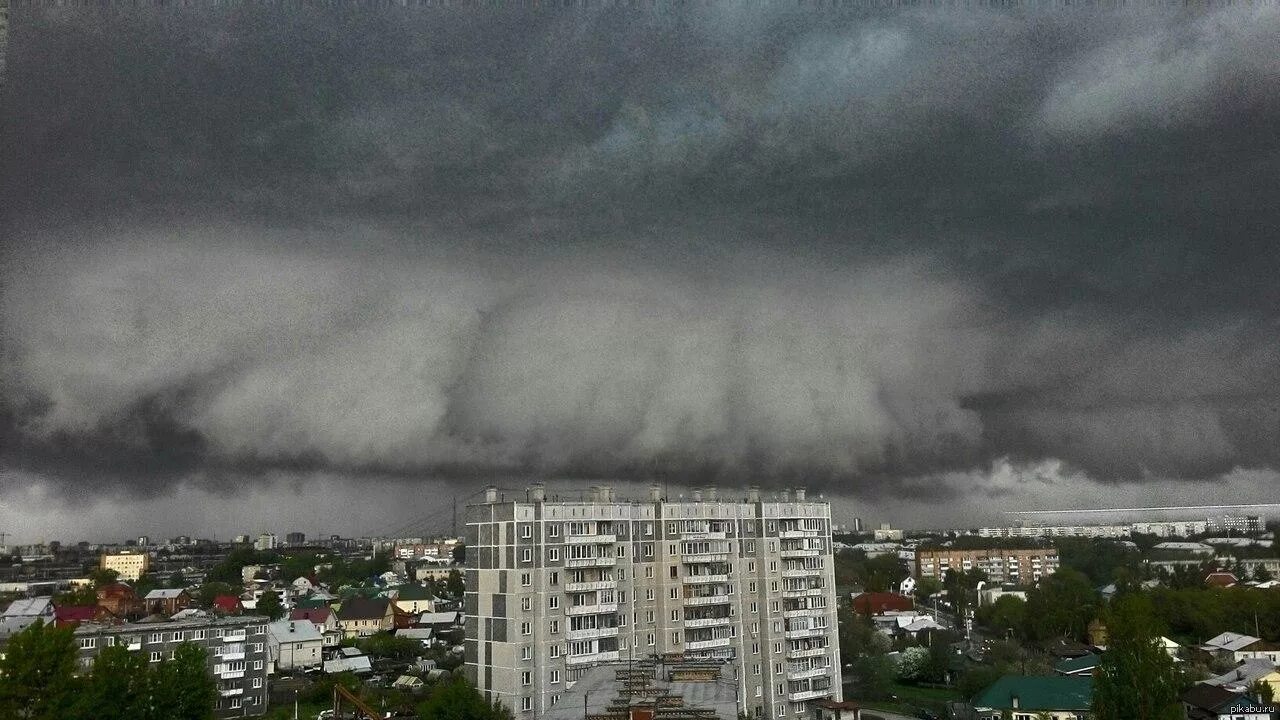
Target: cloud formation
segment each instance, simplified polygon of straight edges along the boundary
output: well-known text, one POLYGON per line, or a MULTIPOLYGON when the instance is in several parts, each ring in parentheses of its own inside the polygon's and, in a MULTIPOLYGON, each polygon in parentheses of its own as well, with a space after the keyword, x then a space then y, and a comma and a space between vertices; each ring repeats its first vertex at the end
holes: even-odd
POLYGON ((1202 478, 1241 468, 1280 468, 1278 209, 1270 194, 1280 181, 1280 14, 1274 6, 1080 11, 841 10, 715 5, 678 9, 204 7, 90 8, 31 4, 15 8, 0 136, 4 212, 0 463, 57 484, 94 478, 122 492, 165 493, 181 483, 234 487, 285 471, 420 478, 586 477, 815 484, 850 494, 945 493, 976 471, 1002 478, 1010 467, 1052 467, 1056 483, 1202 478))

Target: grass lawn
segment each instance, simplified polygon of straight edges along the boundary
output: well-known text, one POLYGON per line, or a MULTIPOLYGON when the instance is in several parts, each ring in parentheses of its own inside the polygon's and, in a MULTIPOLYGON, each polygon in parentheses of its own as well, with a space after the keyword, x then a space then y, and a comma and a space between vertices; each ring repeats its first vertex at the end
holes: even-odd
POLYGON ((960 693, 952 688, 942 688, 926 687, 897 683, 893 683, 891 692, 897 696, 897 700, 865 700, 854 697, 849 697, 866 709, 877 709, 912 716, 916 710, 922 708, 937 712, 941 711, 945 702, 962 699, 960 693))
MULTIPOLYGON (((300 703, 298 707, 298 719, 303 720, 314 720, 321 711, 332 707, 331 703, 300 703)), ((293 703, 269 707, 266 715, 264 716, 265 720, 292 720, 294 716, 294 708, 293 703)))

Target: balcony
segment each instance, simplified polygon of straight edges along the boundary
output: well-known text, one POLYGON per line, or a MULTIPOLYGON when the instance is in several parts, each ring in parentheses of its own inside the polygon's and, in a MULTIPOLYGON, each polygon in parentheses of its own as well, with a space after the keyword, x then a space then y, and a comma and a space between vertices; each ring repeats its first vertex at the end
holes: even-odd
POLYGON ((787 610, 783 612, 783 616, 787 619, 805 617, 824 617, 828 609, 815 607, 816 608, 808 608, 787 610))
POLYGON ((729 576, 725 574, 717 574, 713 575, 687 575, 681 578, 682 583, 687 585, 706 584, 723 584, 728 583, 729 576))
POLYGON ((729 647, 732 639, 728 637, 718 638, 709 640, 693 641, 689 641, 684 644, 687 651, 729 647))
POLYGON ((823 655, 827 653, 829 648, 825 647, 820 647, 811 649, 797 650, 788 649, 785 655, 789 658, 800 658, 815 657, 823 655))
POLYGON ((566 613, 571 616, 600 614, 607 613, 616 613, 618 609, 618 603, 608 603, 606 604, 595 604, 574 606, 567 608, 566 613))
POLYGON ((246 641, 247 637, 245 630, 238 630, 236 631, 229 632, 223 635, 222 640, 224 643, 239 642, 246 641))
POLYGON ((791 558, 818 557, 821 553, 821 551, 816 549, 784 549, 779 552, 783 559, 791 558))
POLYGON ((684 555, 681 559, 682 563, 690 564, 705 563, 728 562, 729 558, 729 553, 705 553, 701 554, 694 554, 684 555))
POLYGON ((786 639, 801 639, 811 637, 823 636, 827 634, 829 628, 808 628, 804 629, 790 630, 785 632, 786 639))
POLYGON ((571 665, 576 665, 597 663, 615 661, 619 660, 619 651, 613 650, 586 655, 566 656, 566 664, 571 665))
POLYGON ((600 580, 602 581, 579 582, 572 582, 564 584, 566 592, 584 592, 611 589, 617 588, 617 581, 613 580, 600 580))
POLYGON ((732 623, 732 618, 726 617, 691 619, 684 620, 683 624, 685 628, 692 628, 711 627, 724 625, 728 625, 732 623))
POLYGON ((126 649, 130 651, 136 651, 142 649, 142 643, 140 639, 135 639, 126 644, 126 649))
POLYGON ((219 691, 221 696, 226 697, 244 695, 244 688, 228 688, 226 689, 222 689, 219 691))
POLYGON ((566 567, 571 568, 596 567, 611 567, 616 565, 616 558, 612 557, 597 557, 593 558, 572 558, 566 560, 566 567))
POLYGON ((799 569, 784 569, 780 575, 785 578, 812 577, 824 575, 824 568, 801 568, 799 569))
POLYGON ((221 654, 217 656, 220 660, 226 661, 243 660, 245 657, 245 653, 242 649, 238 651, 221 654))
POLYGON ((688 532, 678 534, 682 539, 689 540, 725 540, 727 536, 725 532, 708 532, 688 532))
POLYGON ((729 595, 713 595, 709 596, 686 597, 682 602, 686 605, 706 605, 727 604, 731 602, 729 595))
POLYGON ((824 588, 816 587, 818 588, 784 589, 782 593, 784 598, 799 598, 811 596, 816 596, 824 594, 824 588))
POLYGON ((821 536, 821 532, 814 530, 784 530, 779 533, 779 537, 783 539, 816 538, 821 536))
POLYGON ((585 535, 567 536, 563 539, 565 544, 612 544, 616 542, 617 538, 616 534, 596 534, 594 535, 585 535))
POLYGON ((786 673, 787 680, 800 680, 829 675, 831 667, 816 667, 813 668, 790 670, 786 673))
POLYGON ((789 692, 788 695, 789 700, 796 702, 820 698, 829 696, 833 694, 833 688, 825 688, 827 689, 801 691, 797 692, 789 692))
POLYGON ((578 640, 586 640, 610 637, 616 637, 619 633, 619 627, 607 627, 603 628, 572 630, 566 631, 566 639, 571 641, 578 640))
POLYGON ((220 679, 237 679, 245 677, 245 670, 238 670, 236 671, 224 671, 217 674, 220 679))

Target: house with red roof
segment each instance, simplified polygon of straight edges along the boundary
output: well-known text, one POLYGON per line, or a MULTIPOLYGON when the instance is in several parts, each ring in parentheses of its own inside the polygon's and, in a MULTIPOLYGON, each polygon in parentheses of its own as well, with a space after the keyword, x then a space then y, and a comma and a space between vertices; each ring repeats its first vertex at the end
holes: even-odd
POLYGON ((889 612, 901 612, 914 610, 914 600, 908 596, 890 592, 864 592, 854 597, 852 603, 854 612, 860 615, 879 615, 889 612))
POLYGON ((144 610, 142 601, 137 595, 133 588, 123 583, 112 583, 99 587, 96 592, 98 606, 118 618, 129 619, 135 619, 141 616, 144 610))
POLYGON ((213 608, 216 613, 238 615, 243 612, 243 606, 239 597, 232 595, 217 595, 213 602, 213 608))
POLYGON ((297 608, 291 611, 289 619, 293 621, 305 620, 310 622, 323 634, 323 647, 331 647, 339 645, 343 635, 334 612, 328 606, 318 608, 297 608))
POLYGON ((1211 587, 1230 587, 1236 585, 1239 581, 1237 577, 1232 573, 1224 571, 1217 571, 1207 575, 1204 582, 1211 587))
POLYGON ((73 627, 85 622, 93 622, 105 624, 117 624, 121 622, 119 618, 113 615, 105 607, 89 605, 90 606, 55 606, 54 611, 54 622, 56 627, 73 627))

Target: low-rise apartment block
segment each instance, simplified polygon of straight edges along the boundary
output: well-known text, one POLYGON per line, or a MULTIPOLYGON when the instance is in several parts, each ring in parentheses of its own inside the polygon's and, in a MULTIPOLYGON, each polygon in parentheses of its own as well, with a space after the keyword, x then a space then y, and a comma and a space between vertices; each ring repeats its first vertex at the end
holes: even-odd
POLYGON ((82 668, 88 669, 98 653, 105 647, 123 645, 154 663, 171 659, 180 642, 191 642, 204 648, 208 655, 209 672, 217 682, 219 695, 213 716, 220 719, 262 715, 266 712, 267 689, 267 618, 246 616, 233 618, 203 617, 177 621, 115 625, 82 624, 74 632, 82 668))
POLYGON ((932 577, 942 580, 948 571, 957 569, 965 571, 980 570, 984 572, 991 583, 1031 585, 1056 571, 1059 563, 1056 549, 1050 548, 1024 549, 968 549, 935 548, 917 550, 914 569, 916 578, 932 577))
POLYGON ((116 571, 119 579, 129 581, 137 581, 150 567, 150 558, 148 552, 130 552, 106 553, 101 556, 101 569, 116 571))
POLYGON ((495 488, 467 511, 466 669, 486 696, 509 707, 519 718, 541 717, 595 665, 658 658, 676 658, 724 663, 740 709, 767 718, 811 718, 813 701, 841 698, 829 503, 807 499, 802 489, 766 500, 754 489, 744 499, 718 500, 713 490, 695 494, 691 500, 668 501, 655 486, 645 502, 616 501, 611 488, 597 488, 583 501, 547 501, 540 485, 516 501, 503 501, 495 488))

